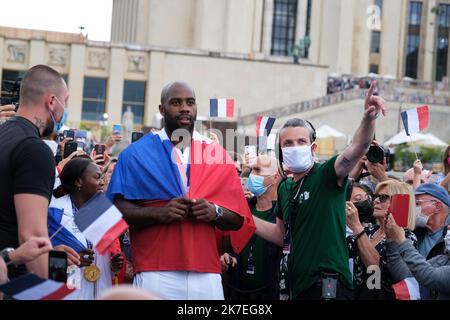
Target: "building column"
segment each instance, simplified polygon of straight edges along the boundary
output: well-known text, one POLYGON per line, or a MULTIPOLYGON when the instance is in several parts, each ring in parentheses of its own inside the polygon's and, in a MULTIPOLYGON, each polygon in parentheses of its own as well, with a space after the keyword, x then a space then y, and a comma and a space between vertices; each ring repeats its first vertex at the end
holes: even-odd
POLYGON ((381 32, 380 51, 380 63, 379 74, 384 75, 390 75, 398 77, 401 75, 402 65, 402 59, 404 51, 404 37, 402 37, 402 25, 405 21, 402 17, 404 5, 404 0, 391 0, 389 1, 385 1, 383 6, 385 11, 383 16, 381 32), (391 17, 399 17, 399 19, 394 19, 391 17), (390 14, 386 14, 388 10, 390 14))
POLYGON ((82 107, 83 97, 84 75, 85 67, 85 60, 86 46, 83 44, 72 44, 71 47, 70 60, 69 73, 68 84, 70 95, 68 104, 69 108, 68 119, 68 125, 71 127, 79 127, 81 120, 82 107))
POLYGON ((321 52, 322 32, 323 32, 322 27, 322 20, 323 0, 312 0, 311 19, 311 32, 310 36, 311 40, 311 45, 309 51, 309 60, 314 64, 322 64, 320 57, 321 52))
POLYGON ((297 13, 297 17, 296 22, 297 20, 296 30, 295 43, 297 44, 300 39, 304 38, 306 30, 307 10, 307 5, 308 1, 306 0, 301 0, 297 2, 298 4, 297 13))
POLYGON ((271 55, 272 35, 273 12, 274 8, 274 0, 265 0, 264 3, 263 21, 262 40, 262 51, 265 55, 269 56, 271 55))
POLYGON ((163 52, 150 52, 149 56, 149 68, 148 73, 149 77, 147 82, 145 107, 144 118, 144 125, 149 126, 151 125, 155 113, 159 113, 159 106, 160 102, 161 92, 166 80, 164 75, 166 54, 163 52))
POLYGON ((353 30, 353 39, 352 43, 353 47, 352 58, 352 74, 363 76, 368 74, 369 70, 369 62, 371 43, 371 29, 367 25, 367 19, 363 19, 358 17, 367 17, 367 8, 371 5, 373 5, 373 0, 356 0, 355 3, 355 18, 354 20, 355 22, 353 30))
POLYGON ((424 14, 423 24, 420 28, 424 28, 424 36, 423 40, 426 42, 423 45, 423 53, 421 56, 423 60, 422 65, 422 72, 418 76, 418 78, 424 81, 432 81, 433 70, 434 66, 433 66, 435 50, 436 38, 435 40, 436 33, 435 31, 437 19, 437 15, 431 12, 431 8, 432 8, 438 5, 437 0, 428 0, 428 2, 423 4, 423 10, 426 10, 424 14))
POLYGON ((46 44, 44 41, 40 40, 31 40, 30 43, 29 65, 29 69, 30 68, 36 65, 42 64, 46 64, 45 57, 45 50, 46 44))
POLYGON ((105 112, 108 113, 109 118, 108 119, 109 123, 114 124, 120 124, 122 117, 122 105, 123 95, 125 68, 127 67, 127 63, 126 50, 122 48, 111 48, 111 52, 109 74, 106 98, 107 96, 105 112))

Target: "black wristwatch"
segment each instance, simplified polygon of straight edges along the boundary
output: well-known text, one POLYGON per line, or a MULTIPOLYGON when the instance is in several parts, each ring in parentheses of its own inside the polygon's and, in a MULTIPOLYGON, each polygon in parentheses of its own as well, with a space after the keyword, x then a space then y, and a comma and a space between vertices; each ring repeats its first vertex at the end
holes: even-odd
POLYGON ((216 209, 215 211, 216 213, 216 220, 220 219, 223 215, 223 209, 219 206, 215 204, 214 205, 216 209))
POLYGON ((0 250, 0 255, 3 259, 5 263, 5 264, 9 264, 11 261, 10 257, 10 253, 14 251, 14 249, 12 248, 6 248, 1 251, 0 250))

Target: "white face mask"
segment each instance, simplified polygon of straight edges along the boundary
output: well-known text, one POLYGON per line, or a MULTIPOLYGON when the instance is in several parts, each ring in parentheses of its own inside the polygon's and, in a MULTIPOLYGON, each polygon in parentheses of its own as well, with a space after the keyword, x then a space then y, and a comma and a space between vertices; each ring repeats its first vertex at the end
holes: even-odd
POLYGON ((288 168, 290 172, 297 173, 301 173, 305 172, 312 167, 313 163, 314 163, 311 148, 311 146, 298 146, 296 147, 290 147, 282 148, 283 158, 283 162, 288 168))
POLYGON ((421 212, 422 211, 420 206, 416 206, 416 211, 415 209, 416 217, 415 226, 421 228, 425 228, 427 225, 430 216, 423 215, 421 212))

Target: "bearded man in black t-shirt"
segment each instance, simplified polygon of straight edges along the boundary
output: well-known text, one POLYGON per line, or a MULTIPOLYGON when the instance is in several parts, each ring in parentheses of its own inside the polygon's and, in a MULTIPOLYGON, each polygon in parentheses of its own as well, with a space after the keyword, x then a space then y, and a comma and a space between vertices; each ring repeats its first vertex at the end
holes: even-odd
MULTIPOLYGON (((50 67, 42 65, 37 65, 30 69, 24 77, 21 85, 19 107, 16 116, 10 119, 0 126, 0 229, 0 251, 7 248, 15 248, 32 237, 48 237, 47 220, 48 207, 54 185, 55 173, 55 163, 53 155, 50 149, 41 139, 61 127, 67 114, 65 107, 69 96, 67 85, 59 73, 50 67)), ((48 255, 45 254, 26 264, 27 270, 45 279, 48 274, 48 255)), ((9 265, 9 277, 14 278, 26 272, 24 267, 9 265)))

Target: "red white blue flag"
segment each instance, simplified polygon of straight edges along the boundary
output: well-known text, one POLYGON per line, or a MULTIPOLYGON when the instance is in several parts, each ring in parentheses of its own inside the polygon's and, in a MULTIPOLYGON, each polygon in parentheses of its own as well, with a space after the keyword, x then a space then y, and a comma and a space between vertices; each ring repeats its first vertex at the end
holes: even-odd
POLYGON ((66 283, 62 283, 51 280, 45 280, 33 274, 25 274, 27 275, 14 279, 0 287, 1 292, 15 300, 61 300, 75 290, 67 287, 66 283))
POLYGON ((256 134, 258 137, 269 136, 276 120, 275 118, 264 116, 258 116, 256 124, 256 134))
POLYGON ((395 292, 396 298, 398 300, 421 300, 419 285, 417 281, 414 277, 409 277, 393 285, 392 286, 395 292))
POLYGON ((121 212, 115 207, 103 193, 98 193, 85 204, 78 212, 75 216, 75 222, 79 229, 88 240, 91 241, 97 252, 104 254, 110 246, 114 243, 116 239, 128 229, 127 223, 123 220, 121 212))
POLYGON ((209 117, 228 118, 233 118, 234 114, 234 99, 210 99, 210 110, 209 117))
POLYGON ((422 106, 415 109, 411 109, 403 112, 401 114, 402 119, 406 133, 409 137, 413 133, 418 133, 423 131, 427 128, 429 120, 429 110, 428 106, 422 106))

